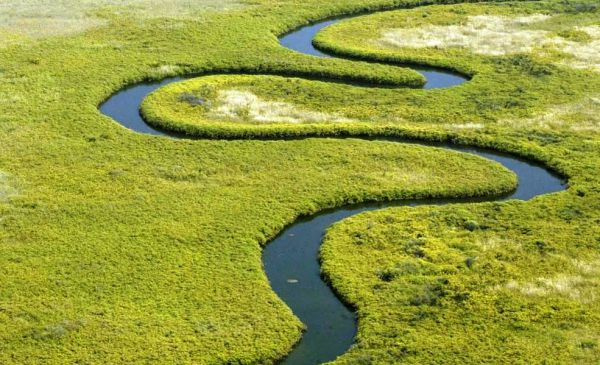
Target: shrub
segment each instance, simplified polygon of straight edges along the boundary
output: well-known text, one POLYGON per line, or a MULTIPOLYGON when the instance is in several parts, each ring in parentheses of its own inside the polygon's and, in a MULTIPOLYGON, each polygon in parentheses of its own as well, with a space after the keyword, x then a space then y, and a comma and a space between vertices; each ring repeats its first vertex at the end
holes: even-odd
POLYGON ((474 266, 476 259, 475 257, 468 257, 465 261, 465 265, 470 269, 474 266))
POLYGON ((428 285, 424 288, 422 292, 413 297, 410 301, 410 304, 416 306, 425 305, 429 305, 431 306, 439 304, 439 300, 447 295, 447 291, 444 287, 450 282, 444 278, 440 278, 433 284, 428 285))
POLYGON ((181 94, 178 99, 179 101, 188 103, 189 105, 196 106, 205 106, 207 105, 207 101, 205 98, 197 96, 191 93, 185 93, 181 94))
POLYGON ((425 256, 425 252, 423 248, 425 244, 425 240, 421 238, 416 238, 418 239, 411 239, 407 241, 404 247, 404 252, 409 255, 416 257, 423 257, 425 256))
POLYGON ((479 224, 475 221, 474 220, 470 220, 466 222, 465 221, 464 228, 467 229, 469 231, 474 231, 480 228, 479 224))

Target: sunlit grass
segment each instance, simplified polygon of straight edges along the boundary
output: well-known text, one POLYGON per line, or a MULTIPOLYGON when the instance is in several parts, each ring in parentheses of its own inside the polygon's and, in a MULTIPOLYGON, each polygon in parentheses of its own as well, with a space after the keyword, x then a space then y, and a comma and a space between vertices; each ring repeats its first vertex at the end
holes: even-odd
POLYGON ((600 96, 596 95, 586 97, 580 102, 555 106, 531 118, 525 119, 503 119, 499 121, 499 125, 509 126, 513 128, 523 128, 558 129, 556 130, 565 129, 582 132, 600 132, 600 96))
POLYGON ((506 284, 506 288, 517 291, 525 295, 538 296, 560 295, 568 297, 573 300, 584 302, 590 302, 594 300, 596 296, 595 288, 599 285, 596 279, 587 279, 580 275, 566 274, 560 274, 553 277, 540 277, 532 281, 519 283, 519 282, 512 280, 506 284))
POLYGON ((571 57, 558 62, 576 68, 590 68, 600 72, 600 27, 595 25, 578 27, 572 29, 588 35, 589 39, 577 40, 566 39, 549 30, 537 29, 531 29, 532 25, 544 22, 548 23, 553 19, 550 15, 536 14, 526 16, 507 16, 483 15, 469 16, 465 24, 451 25, 428 25, 412 28, 398 28, 384 31, 382 36, 378 41, 381 45, 402 48, 435 48, 439 49, 457 47, 464 48, 477 54, 489 56, 502 56, 521 53, 533 53, 544 54, 550 50, 561 52, 571 57))
POLYGON ((14 183, 6 173, 0 171, 0 202, 6 202, 12 197, 16 196, 18 192, 15 186, 14 187, 14 183))
POLYGON ((161 17, 193 19, 201 12, 209 10, 224 10, 240 7, 238 0, 175 0, 169 1, 147 0, 65 0, 61 1, 39 0, 8 0, 0 2, 0 46, 12 43, 29 38, 40 38, 77 33, 95 27, 107 24, 106 16, 114 15, 130 17, 136 19, 144 19, 161 17))
POLYGON ((528 52, 547 39, 547 31, 529 30, 524 27, 530 24, 547 20, 549 16, 541 14, 527 16, 515 17, 514 18, 488 15, 473 16, 469 17, 467 23, 463 25, 457 25, 441 26, 431 25, 415 28, 402 28, 384 31, 380 42, 386 45, 415 48, 436 47, 440 48, 451 47, 461 47, 469 49, 476 53, 486 55, 504 55, 514 53, 528 52))
MULTIPOLYGON (((407 144, 327 138, 280 139, 296 135, 327 136, 357 133, 453 142, 513 152, 541 161, 570 178, 568 190, 527 201, 386 209, 342 222, 331 229, 322 256, 324 272, 336 290, 358 308, 360 322, 357 345, 335 363, 409 364, 446 363, 598 363, 600 311, 591 294, 598 296, 598 267, 600 146, 597 134, 574 130, 593 120, 600 74, 555 65, 556 60, 577 61, 566 52, 546 59, 528 55, 482 56, 458 47, 369 49, 368 58, 400 54, 408 60, 467 71, 473 80, 458 87, 437 90, 367 87, 345 84, 359 74, 378 80, 420 81, 404 69, 365 63, 300 56, 278 46, 276 35, 309 21, 381 6, 383 0, 368 0, 253 2, 259 5, 241 11, 206 15, 202 21, 150 20, 146 17, 163 16, 180 2, 164 2, 148 15, 136 7, 91 10, 83 19, 111 19, 120 12, 124 18, 107 27, 64 39, 44 40, 0 52, 0 170, 6 172, 0 185, 6 200, 0 206, 0 364, 74 363, 269 364, 284 356, 301 334, 300 324, 272 291, 262 269, 261 246, 299 216, 350 202, 407 197, 492 195, 515 187, 515 177, 494 163, 467 155, 407 144), (173 117, 172 124, 158 125, 175 129, 183 122, 195 127, 179 131, 207 135, 196 141, 140 135, 122 127, 96 110, 108 96, 132 82, 190 72, 220 73, 225 71, 276 74, 286 76, 213 75, 170 85, 149 97, 157 117, 173 117), (355 119, 361 122, 282 123, 218 119, 209 125, 193 125, 230 90, 242 92, 240 116, 250 116, 248 102, 284 103, 296 114, 315 112, 355 119), (564 120, 555 127, 518 124, 557 108, 552 117, 564 120), (544 288, 546 295, 530 295, 505 287, 509 281, 544 288), (262 136, 273 140, 217 140, 235 133, 238 138, 262 136), (340 83, 302 79, 291 75, 344 80, 340 83), (214 93, 201 100, 199 90, 212 85, 214 93), (179 98, 189 92, 194 106, 179 98)), ((341 35, 332 27, 334 45, 365 45, 384 29, 407 28, 429 22, 439 25, 459 24, 470 15, 551 14, 545 21, 522 25, 586 46, 594 40, 588 29, 598 14, 564 13, 581 7, 555 0, 507 4, 427 7, 370 15, 338 24, 353 29, 341 35), (565 25, 560 30, 543 28, 560 16, 565 25), (378 20, 395 15, 384 27, 378 20)), ((74 3, 64 14, 78 20, 79 9, 92 3, 74 3)), ((282 117, 279 103, 263 113, 282 117)), ((27 42, 27 36, 11 33, 15 42, 27 42)), ((195 20, 195 12, 177 14, 195 20)))
POLYGON ((208 109, 207 118, 226 119, 236 121, 271 122, 297 123, 308 122, 324 122, 328 121, 341 122, 346 122, 351 120, 331 114, 300 109, 291 103, 264 100, 252 93, 247 91, 233 90, 220 90, 213 106, 208 109))

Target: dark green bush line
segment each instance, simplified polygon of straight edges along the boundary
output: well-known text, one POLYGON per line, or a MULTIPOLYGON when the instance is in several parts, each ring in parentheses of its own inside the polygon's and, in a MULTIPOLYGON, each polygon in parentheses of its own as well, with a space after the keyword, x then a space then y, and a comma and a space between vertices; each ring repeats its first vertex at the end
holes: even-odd
POLYGON ((139 77, 123 81, 119 89, 108 94, 98 105, 102 105, 111 96, 124 89, 140 83, 157 82, 166 78, 176 77, 189 78, 216 75, 267 75, 303 78, 307 80, 320 81, 368 87, 400 87, 419 88, 425 84, 425 78, 416 71, 405 68, 391 68, 384 65, 374 65, 367 62, 361 63, 348 63, 341 60, 333 60, 333 64, 321 65, 315 65, 311 63, 299 63, 289 64, 281 63, 250 66, 242 65, 233 65, 229 67, 208 66, 200 67, 183 64, 178 64, 179 69, 175 72, 166 76, 140 75, 139 77))

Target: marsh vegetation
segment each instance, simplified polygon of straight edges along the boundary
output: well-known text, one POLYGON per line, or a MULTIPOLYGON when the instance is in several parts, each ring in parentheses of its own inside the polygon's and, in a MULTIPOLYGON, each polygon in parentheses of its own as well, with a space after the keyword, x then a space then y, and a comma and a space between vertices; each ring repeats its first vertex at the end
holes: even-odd
POLYGON ((352 202, 430 197, 459 197, 500 193, 515 186, 514 176, 496 164, 475 157, 426 147, 350 139, 308 138, 290 141, 222 140, 211 138, 374 135, 470 144, 511 152, 542 162, 569 178, 568 190, 523 202, 518 201, 391 209, 359 215, 332 227, 327 236, 321 257, 324 274, 343 298, 359 310, 359 330, 356 346, 335 362, 343 364, 519 362, 590 363, 599 362, 598 247, 600 240, 600 143, 597 117, 600 76, 596 54, 600 11, 595 1, 545 1, 426 6, 422 1, 348 0, 331 2, 258 0, 223 12, 207 12, 177 1, 172 10, 148 7, 149 1, 129 3, 122 9, 103 10, 79 1, 63 13, 86 23, 56 37, 50 25, 47 36, 30 39, 17 17, 31 2, 5 3, 17 15, 2 19, 3 50, 0 54, 0 331, 0 363, 273 363, 291 350, 303 327, 270 288, 261 265, 261 247, 299 216, 352 202), (348 13, 418 5, 341 22, 317 35, 317 46, 345 57, 394 63, 408 62, 448 68, 473 77, 457 88, 422 91, 423 78, 413 70, 345 59, 319 59, 294 53, 279 46, 276 36, 310 21, 348 13), (185 141, 134 134, 99 113, 97 106, 114 92, 133 82, 186 74, 213 74, 159 89, 141 107, 151 124, 204 139, 185 141), (511 42, 498 52, 482 51, 459 42, 478 19, 487 19, 490 34, 510 32, 511 42), (438 36, 433 47, 418 46, 419 29, 455 30, 459 40, 452 44, 438 36), (384 40, 402 31, 415 33, 415 43, 409 46, 384 40), (517 36, 521 31, 551 40, 545 48, 517 36), (243 103, 239 113, 219 106, 243 103), (355 85, 356 81, 368 81, 377 87, 355 85))
POLYGON ((111 17, 125 17, 135 21, 143 21, 147 19, 162 18, 196 20, 202 15, 209 11, 220 11, 238 8, 243 5, 234 0, 172 0, 167 2, 154 0, 127 0, 123 1, 115 0, 68 0, 58 1, 36 0, 7 0, 0 2, 0 47, 13 43, 23 43, 29 40, 64 35, 80 33, 89 29, 109 25, 111 17))

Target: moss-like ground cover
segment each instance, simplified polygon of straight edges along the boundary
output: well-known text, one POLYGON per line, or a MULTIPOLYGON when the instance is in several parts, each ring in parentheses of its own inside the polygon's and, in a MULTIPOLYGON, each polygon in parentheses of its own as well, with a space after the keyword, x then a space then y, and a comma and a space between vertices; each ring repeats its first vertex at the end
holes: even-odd
POLYGON ((146 101, 144 112, 152 122, 192 134, 222 137, 364 134, 452 140, 515 152, 544 162, 570 178, 568 191, 523 202, 389 210, 363 215, 337 225, 329 234, 322 256, 325 273, 345 299, 358 307, 360 330, 357 346, 340 359, 340 363, 449 362, 595 362, 599 361, 597 293, 600 143, 594 110, 600 89, 599 74, 560 61, 572 59, 559 52, 490 56, 457 49, 390 49, 375 42, 385 29, 461 23, 470 15, 558 14, 562 24, 547 23, 548 31, 584 42, 592 41, 567 32, 574 26, 598 25, 598 7, 591 1, 444 6, 402 10, 351 20, 324 32, 318 43, 341 54, 395 61, 413 61, 445 66, 473 75, 473 81, 454 89, 430 91, 366 87, 279 77, 284 75, 417 86, 424 80, 414 71, 351 61, 319 59, 299 55, 279 47, 276 35, 312 20, 351 12, 427 4, 415 1, 350 0, 330 2, 268 0, 247 3, 243 9, 203 16, 201 20, 164 17, 138 20, 106 11, 108 25, 69 38, 52 38, 5 47, 0 56, 0 363, 270 363, 289 351, 300 335, 300 324, 271 291, 260 264, 261 245, 300 215, 354 201, 415 197, 495 194, 514 187, 514 176, 497 165, 480 159, 425 147, 371 141, 315 139, 288 141, 183 141, 139 135, 124 129, 99 113, 96 107, 111 93, 132 82, 185 73, 259 73, 279 76, 210 76, 160 90, 146 101), (221 90, 243 90, 268 101, 289 103, 299 110, 343 116, 351 121, 263 123, 248 119, 242 107, 239 120, 204 119, 205 108, 190 106, 182 92, 212 101, 221 90))

